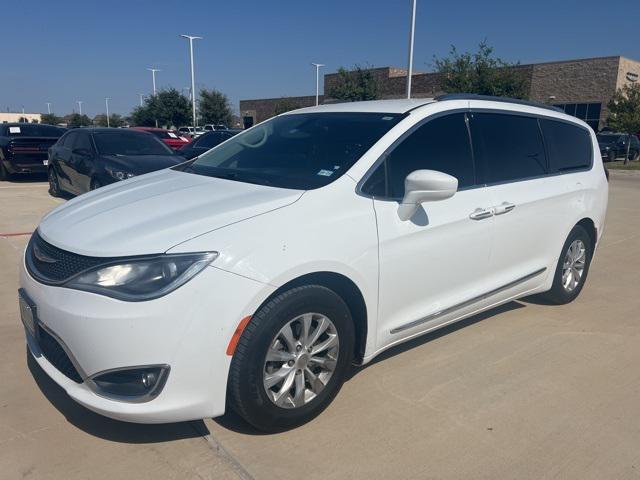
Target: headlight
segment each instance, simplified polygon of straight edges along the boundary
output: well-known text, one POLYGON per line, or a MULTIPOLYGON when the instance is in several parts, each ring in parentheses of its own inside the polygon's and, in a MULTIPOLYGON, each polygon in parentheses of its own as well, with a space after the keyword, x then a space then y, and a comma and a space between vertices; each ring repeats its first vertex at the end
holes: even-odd
POLYGON ((107 172, 108 172, 110 176, 117 180, 124 180, 132 177, 136 175, 135 174, 130 172, 120 171, 122 170, 113 169, 106 167, 105 168, 107 172))
POLYGON ((127 301, 143 301, 160 297, 174 290, 187 282, 200 272, 218 256, 218 252, 208 252, 192 254, 171 254, 152 257, 135 258, 115 264, 99 266, 70 280, 64 286, 70 288, 92 292, 127 301))

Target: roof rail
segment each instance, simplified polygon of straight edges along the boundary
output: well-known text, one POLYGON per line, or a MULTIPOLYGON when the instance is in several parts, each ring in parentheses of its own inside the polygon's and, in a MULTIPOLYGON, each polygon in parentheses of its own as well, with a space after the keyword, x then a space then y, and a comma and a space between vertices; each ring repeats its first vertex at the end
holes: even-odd
POLYGON ((554 106, 538 102, 520 99, 506 97, 461 93, 456 93, 452 94, 445 94, 434 97, 434 100, 438 101, 455 100, 482 100, 508 103, 531 106, 541 108, 558 112, 565 113, 562 109, 554 106))

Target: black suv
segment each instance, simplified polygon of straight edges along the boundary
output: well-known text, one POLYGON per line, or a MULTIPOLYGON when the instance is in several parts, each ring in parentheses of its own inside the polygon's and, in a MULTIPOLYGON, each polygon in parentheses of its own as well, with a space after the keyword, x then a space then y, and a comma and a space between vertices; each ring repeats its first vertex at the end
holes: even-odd
POLYGON ((64 193, 80 194, 105 185, 146 173, 170 167, 184 161, 183 157, 177 155, 155 136, 149 133, 127 129, 105 128, 72 129, 61 138, 49 151, 49 167, 48 174, 50 187, 49 191, 52 196, 58 196, 64 193))
POLYGON ((0 180, 7 180, 12 174, 25 173, 43 173, 47 171, 47 151, 67 130, 63 128, 44 124, 14 123, 0 124, 0 180))
POLYGON ((604 161, 614 161, 620 157, 624 157, 627 151, 627 142, 630 137, 629 156, 629 160, 637 160, 640 156, 640 142, 637 136, 633 135, 629 136, 627 134, 617 133, 599 133, 597 137, 602 157, 604 161))

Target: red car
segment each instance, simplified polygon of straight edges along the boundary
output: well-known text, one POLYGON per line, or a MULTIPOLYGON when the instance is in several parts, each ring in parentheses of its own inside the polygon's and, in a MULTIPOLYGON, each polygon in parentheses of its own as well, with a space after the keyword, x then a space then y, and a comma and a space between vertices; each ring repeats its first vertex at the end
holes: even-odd
POLYGON ((182 147, 190 142, 190 140, 175 131, 171 130, 166 130, 161 128, 147 127, 129 127, 132 129, 140 131, 144 131, 152 134, 156 136, 163 142, 168 146, 174 150, 176 150, 182 147))

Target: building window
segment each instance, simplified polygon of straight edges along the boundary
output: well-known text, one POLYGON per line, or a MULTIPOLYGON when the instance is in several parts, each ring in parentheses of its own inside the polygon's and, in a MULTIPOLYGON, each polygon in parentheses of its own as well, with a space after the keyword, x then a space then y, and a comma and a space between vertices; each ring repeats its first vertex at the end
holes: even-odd
POLYGON ((602 104, 600 103, 570 103, 566 104, 556 104, 555 106, 565 111, 565 113, 583 120, 596 131, 598 130, 602 104))

